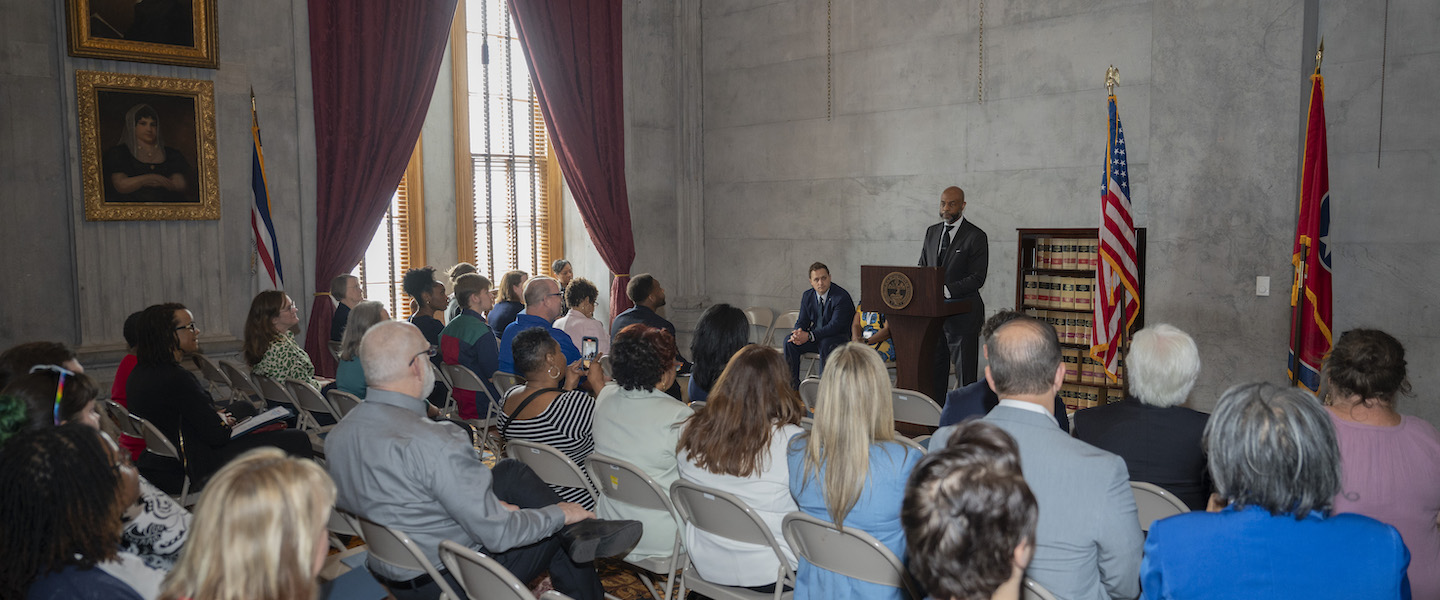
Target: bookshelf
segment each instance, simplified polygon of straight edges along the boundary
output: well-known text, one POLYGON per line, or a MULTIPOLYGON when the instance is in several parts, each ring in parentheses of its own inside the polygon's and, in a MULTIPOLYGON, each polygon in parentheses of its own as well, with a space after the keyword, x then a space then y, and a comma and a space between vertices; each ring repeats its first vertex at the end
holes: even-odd
MULTIPOLYGON (((1124 396, 1124 362, 1120 366, 1120 382, 1110 381, 1102 368, 1089 357, 1089 339, 1093 322, 1096 270, 1098 266, 1098 231, 1094 228, 1023 229, 1017 229, 1018 241, 1016 287, 1016 306, 1026 314, 1049 321, 1059 334, 1067 372, 1066 381, 1060 392, 1069 412, 1121 400, 1124 396)), ((1142 300, 1145 296, 1146 250, 1146 229, 1137 227, 1136 236, 1139 289, 1142 300)), ((1143 327, 1145 306, 1143 300, 1131 333, 1143 327)))

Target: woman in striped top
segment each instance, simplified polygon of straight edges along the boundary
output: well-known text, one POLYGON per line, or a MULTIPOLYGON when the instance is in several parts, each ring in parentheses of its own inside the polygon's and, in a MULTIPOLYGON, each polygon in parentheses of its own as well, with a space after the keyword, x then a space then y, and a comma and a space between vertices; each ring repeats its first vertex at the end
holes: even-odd
MULTIPOLYGON (((500 423, 502 433, 506 438, 547 444, 558 450, 581 466, 593 450, 592 417, 595 404, 594 396, 607 383, 602 369, 584 370, 579 361, 567 366, 559 345, 544 328, 538 327, 518 333, 511 345, 516 371, 525 377, 527 384, 507 391, 500 423), (587 375, 583 390, 579 380, 587 375)), ((594 502, 587 491, 579 488, 550 486, 563 500, 580 504, 588 510, 594 510, 594 502)))

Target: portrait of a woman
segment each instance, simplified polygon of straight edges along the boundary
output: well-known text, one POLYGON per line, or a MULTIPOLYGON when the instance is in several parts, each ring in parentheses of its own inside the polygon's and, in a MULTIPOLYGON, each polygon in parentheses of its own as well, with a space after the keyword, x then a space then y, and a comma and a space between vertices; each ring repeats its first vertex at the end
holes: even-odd
POLYGON ((137 104, 126 112, 121 142, 105 151, 103 163, 107 202, 166 203, 193 201, 188 194, 190 165, 180 151, 164 145, 158 113, 149 104, 137 104))

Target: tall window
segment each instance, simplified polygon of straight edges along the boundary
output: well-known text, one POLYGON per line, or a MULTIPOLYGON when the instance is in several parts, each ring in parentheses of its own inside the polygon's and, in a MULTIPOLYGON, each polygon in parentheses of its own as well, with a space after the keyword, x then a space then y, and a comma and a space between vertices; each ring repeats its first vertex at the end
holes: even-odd
POLYGON ((528 67, 506 0, 466 0, 463 5, 464 36, 451 36, 461 60, 456 60, 456 90, 466 90, 464 102, 457 102, 457 125, 467 121, 468 127, 457 127, 457 135, 468 134, 468 173, 456 173, 470 180, 471 203, 460 202, 457 213, 464 223, 459 228, 462 258, 470 257, 482 273, 495 277, 514 269, 547 274, 550 262, 560 254, 557 170, 551 159, 544 121, 533 88, 528 67))
POLYGON ((420 165, 421 158, 417 142, 417 148, 384 216, 361 261, 351 273, 359 278, 367 300, 381 301, 393 318, 405 319, 411 315, 410 302, 402 287, 403 274, 409 269, 424 265, 423 217, 420 213, 423 204, 420 165))

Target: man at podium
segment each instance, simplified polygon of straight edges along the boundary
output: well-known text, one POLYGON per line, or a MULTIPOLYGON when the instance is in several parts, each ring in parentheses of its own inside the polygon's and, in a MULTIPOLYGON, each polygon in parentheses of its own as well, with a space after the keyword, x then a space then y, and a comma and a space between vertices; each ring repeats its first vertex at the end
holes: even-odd
POLYGON ((941 267, 945 274, 944 295, 947 301, 970 301, 971 311, 951 316, 944 323, 944 337, 937 346, 934 358, 935 389, 941 398, 948 389, 948 374, 952 359, 960 387, 977 380, 979 330, 985 316, 984 306, 979 292, 985 281, 988 269, 988 239, 986 233, 964 218, 965 194, 961 188, 953 186, 942 191, 940 214, 943 221, 928 227, 918 266, 941 267))

